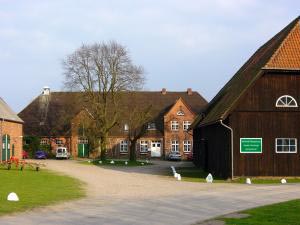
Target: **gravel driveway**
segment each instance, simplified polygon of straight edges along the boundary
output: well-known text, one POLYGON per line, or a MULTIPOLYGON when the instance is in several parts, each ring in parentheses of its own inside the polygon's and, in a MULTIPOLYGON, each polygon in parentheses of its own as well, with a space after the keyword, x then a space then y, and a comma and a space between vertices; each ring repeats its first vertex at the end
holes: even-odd
POLYGON ((140 167, 102 168, 90 165, 83 165, 71 160, 63 161, 48 160, 46 162, 48 169, 54 170, 77 178, 85 182, 88 194, 87 198, 80 200, 33 210, 29 212, 6 216, 0 218, 0 224, 22 224, 26 225, 37 224, 81 225, 94 224, 105 224, 109 225, 126 224, 130 225, 139 224, 143 224, 147 225, 158 224, 178 225, 191 224, 225 214, 240 210, 262 205, 293 199, 300 198, 300 185, 293 184, 281 185, 255 185, 233 184, 212 184, 185 182, 181 182, 169 177, 157 175, 152 175, 164 171, 168 171, 171 164, 176 166, 176 163, 170 162, 155 162, 155 165, 151 166, 140 167))

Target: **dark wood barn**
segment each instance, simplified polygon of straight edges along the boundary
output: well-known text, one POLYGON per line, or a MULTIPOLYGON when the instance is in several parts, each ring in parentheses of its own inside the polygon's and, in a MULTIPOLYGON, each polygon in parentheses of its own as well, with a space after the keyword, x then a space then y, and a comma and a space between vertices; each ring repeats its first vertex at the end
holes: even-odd
POLYGON ((298 17, 260 48, 253 55, 211 101, 203 114, 199 115, 197 119, 192 126, 194 130, 194 163, 215 175, 224 177, 247 176, 300 176, 300 153, 298 149, 300 137, 300 110, 299 106, 300 100, 300 17, 298 17))

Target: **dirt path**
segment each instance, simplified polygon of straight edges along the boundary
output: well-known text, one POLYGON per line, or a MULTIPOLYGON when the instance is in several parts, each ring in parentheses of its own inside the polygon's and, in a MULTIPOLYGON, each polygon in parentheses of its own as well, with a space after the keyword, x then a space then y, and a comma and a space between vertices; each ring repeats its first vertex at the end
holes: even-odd
POLYGON ((90 165, 83 165, 71 160, 67 161, 60 161, 50 160, 46 162, 49 169, 73 176, 81 180, 87 184, 88 197, 81 200, 43 208, 15 215, 0 217, 0 224, 23 224, 27 225, 36 224, 57 224, 61 225, 70 224, 74 225, 99 224, 128 225, 143 224, 147 225, 151 224, 186 225, 191 224, 225 214, 231 213, 236 211, 272 203, 298 198, 300 197, 300 185, 255 185, 233 184, 213 184, 181 182, 169 177, 156 175, 151 175, 170 168, 170 162, 158 162, 153 166, 129 168, 102 168, 90 165))

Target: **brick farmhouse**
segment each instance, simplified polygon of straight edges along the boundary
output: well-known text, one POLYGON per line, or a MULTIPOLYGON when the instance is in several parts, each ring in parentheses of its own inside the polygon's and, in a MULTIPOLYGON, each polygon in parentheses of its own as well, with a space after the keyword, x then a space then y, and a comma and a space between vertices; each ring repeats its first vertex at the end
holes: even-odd
POLYGON ((21 159, 22 155, 22 145, 23 139, 22 141, 23 135, 23 122, 11 109, 7 104, 1 97, 0 99, 0 134, 1 150, 0 155, 1 153, 0 160, 2 161, 6 161, 10 159, 10 157, 14 156, 20 159, 21 159))
MULTIPOLYGON (((187 131, 197 114, 201 112, 207 103, 206 101, 200 94, 189 89, 185 92, 169 92, 164 89, 162 91, 154 92, 146 91, 122 93, 122 97, 119 106, 121 115, 117 125, 110 131, 107 149, 107 156, 113 158, 129 158, 128 123, 128 116, 133 108, 142 109, 151 105, 150 113, 151 117, 147 123, 142 125, 147 127, 145 134, 138 140, 136 148, 137 158, 148 158, 152 157, 163 158, 168 155, 171 151, 177 151, 181 153, 183 160, 192 150, 192 131, 187 131)), ((18 114, 25 121, 24 128, 25 135, 30 136, 37 136, 41 138, 41 145, 51 145, 52 152, 59 146, 63 146, 67 147, 74 158, 79 157, 87 157, 96 156, 89 148, 88 138, 85 134, 83 115, 86 114, 86 109, 77 100, 81 98, 83 94, 78 92, 50 92, 50 89, 46 87, 43 92, 18 114)))

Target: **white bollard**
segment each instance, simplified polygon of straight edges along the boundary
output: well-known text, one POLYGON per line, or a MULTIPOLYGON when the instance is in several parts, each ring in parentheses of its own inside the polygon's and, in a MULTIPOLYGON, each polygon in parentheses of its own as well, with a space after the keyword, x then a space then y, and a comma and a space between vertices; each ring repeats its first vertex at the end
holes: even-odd
POLYGON ((284 184, 288 183, 287 182, 286 179, 281 179, 281 183, 284 184))
POLYGON ((246 178, 246 184, 251 184, 252 183, 250 178, 246 178))
POLYGON ((209 183, 213 183, 213 176, 209 173, 207 177, 206 178, 206 182, 209 183))
POLYGON ((181 181, 181 174, 178 174, 177 176, 177 180, 180 181, 181 181))
POLYGON ((7 196, 7 200, 10 201, 19 201, 19 198, 16 193, 13 192, 11 193, 7 196))

